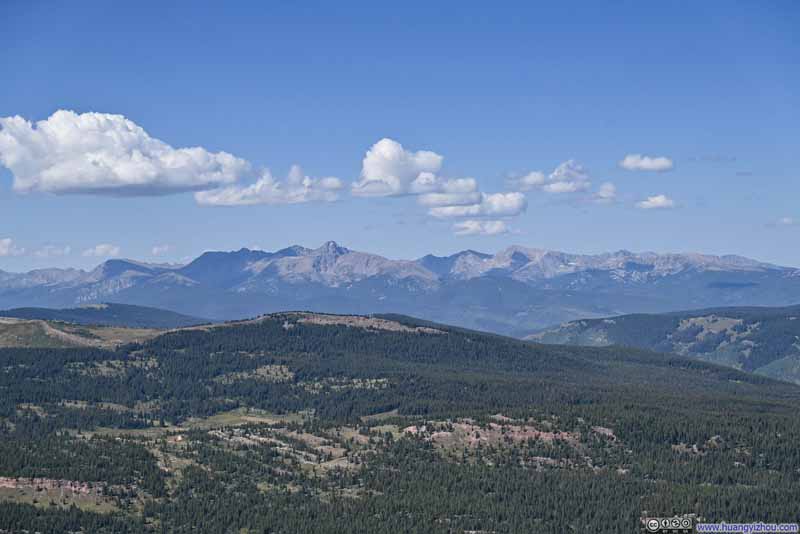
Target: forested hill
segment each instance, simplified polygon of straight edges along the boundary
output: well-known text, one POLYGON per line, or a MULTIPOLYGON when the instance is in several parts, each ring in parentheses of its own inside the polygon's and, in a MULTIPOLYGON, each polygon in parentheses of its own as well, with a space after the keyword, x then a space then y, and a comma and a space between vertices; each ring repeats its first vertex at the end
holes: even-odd
POLYGON ((800 520, 799 387, 689 358, 634 349, 549 346, 394 316, 374 317, 282 313, 247 321, 180 329, 111 350, 95 348, 0 348, 0 531, 21 532, 363 532, 463 533, 468 531, 523 533, 597 532, 603 534, 638 531, 643 517, 686 515, 694 520, 783 522, 800 520))
POLYGON ((634 314, 607 318, 575 321, 529 336, 531 340, 547 343, 593 346, 619 345, 680 354, 784 380, 800 383, 800 306, 778 308, 762 307, 731 307, 658 314, 634 314))
POLYGON ((163 329, 176 328, 207 323, 207 320, 157 308, 124 304, 104 303, 65 309, 37 308, 34 307, 20 308, 0 311, 0 317, 6 317, 64 322, 87 325, 115 326, 133 328, 152 328, 163 329))

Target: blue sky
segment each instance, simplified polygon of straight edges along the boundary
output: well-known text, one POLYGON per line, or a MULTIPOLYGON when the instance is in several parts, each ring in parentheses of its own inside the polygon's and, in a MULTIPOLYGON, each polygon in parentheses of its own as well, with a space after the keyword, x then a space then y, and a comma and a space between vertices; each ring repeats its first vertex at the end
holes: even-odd
POLYGON ((400 259, 472 248, 492 252, 513 244, 578 252, 599 252, 618 249, 738 254, 800 267, 800 222, 798 156, 800 152, 800 4, 793 2, 716 2, 402 3, 241 3, 224 11, 221 4, 140 2, 123 7, 91 2, 0 2, 2 82, 0 86, 0 183, 0 270, 16 271, 46 266, 90 267, 111 255, 154 261, 180 261, 208 249, 279 248, 295 243, 314 247, 331 238, 350 247, 400 259), (120 145, 118 133, 132 125, 142 130, 120 145), (184 147, 202 148, 183 165, 184 147), (147 161, 131 167, 134 152, 147 161), (59 135, 43 136, 50 124, 59 135))

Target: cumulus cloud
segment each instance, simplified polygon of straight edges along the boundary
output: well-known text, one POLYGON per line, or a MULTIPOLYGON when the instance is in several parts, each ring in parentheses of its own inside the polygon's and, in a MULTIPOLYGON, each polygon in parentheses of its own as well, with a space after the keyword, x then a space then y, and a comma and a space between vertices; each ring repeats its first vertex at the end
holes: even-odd
POLYGON ((478 191, 478 186, 477 181, 473 178, 450 179, 442 184, 438 192, 427 193, 420 195, 418 200, 421 205, 429 206, 467 205, 480 203, 481 199, 481 195, 478 191))
POLYGON ((660 195, 650 196, 644 200, 636 203, 636 207, 642 209, 666 209, 673 208, 675 205, 673 200, 663 194, 658 194, 660 195))
POLYGON ((24 248, 17 247, 14 242, 12 238, 2 238, 0 241, 0 257, 19 256, 24 254, 25 252, 24 248))
POLYGON ((268 204, 294 204, 315 201, 335 201, 338 197, 337 193, 343 186, 342 181, 335 177, 313 178, 305 175, 299 166, 293 165, 285 181, 276 180, 269 171, 264 171, 261 178, 256 182, 248 186, 242 186, 236 185, 209 191, 203 191, 195 193, 195 198, 198 204, 212 206, 234 206, 268 204))
POLYGON ((670 170, 674 168, 673 161, 667 157, 652 157, 640 154, 628 154, 619 162, 619 166, 630 171, 650 171, 661 172, 670 170))
POLYGON ((114 257, 119 256, 121 251, 120 247, 112 244, 103 243, 83 251, 82 255, 85 257, 114 257))
POLYGON ((62 246, 56 245, 46 245, 34 251, 34 256, 43 258, 52 257, 60 257, 70 255, 72 250, 71 247, 66 245, 62 246))
POLYGON ((122 115, 99 113, 78 113, 59 109, 47 119, 33 123, 19 116, 0 118, 0 162, 11 171, 14 177, 13 188, 19 192, 37 191, 58 194, 93 194, 115 196, 143 196, 202 190, 232 184, 251 170, 248 162, 225 152, 212 153, 200 147, 174 148, 160 140, 150 137, 144 129, 122 115))
POLYGON ((546 175, 539 171, 533 171, 514 180, 514 185, 522 191, 529 191, 541 187, 546 183, 547 179, 546 175))
POLYGON ((570 193, 587 190, 591 184, 588 174, 582 165, 573 160, 569 160, 559 165, 548 177, 548 182, 542 186, 543 190, 549 193, 570 193))
POLYGON ((613 183, 609 182, 604 182, 599 188, 593 195, 593 200, 597 203, 603 203, 608 204, 616 201, 617 192, 616 187, 613 183))
POLYGON ((172 246, 168 244, 163 244, 159 245, 152 246, 151 253, 152 256, 161 256, 167 253, 172 250, 172 246))
POLYGON ((362 168, 360 179, 352 184, 352 194, 358 196, 394 196, 410 194, 421 194, 435 192, 440 185, 437 175, 442 166, 443 156, 431 151, 408 151, 398 142, 388 138, 384 138, 375 143, 367 152, 362 162, 362 168))
POLYGON ((507 231, 506 222, 498 219, 517 216, 526 210, 527 201, 523 192, 494 193, 490 194, 481 192, 477 181, 473 178, 445 179, 439 175, 444 157, 432 151, 410 151, 392 139, 384 138, 373 145, 368 151, 363 161, 360 178, 352 184, 352 195, 366 197, 416 195, 418 204, 426 207, 430 216, 442 219, 469 219, 457 223, 452 227, 458 235, 493 235, 507 231))
POLYGON ((509 232, 506 222, 502 220, 466 220, 454 224, 453 229, 456 235, 460 236, 483 235, 487 236, 504 234, 509 232))
POLYGON ((475 204, 440 206, 433 207, 429 210, 429 214, 438 218, 479 217, 511 217, 519 215, 527 209, 527 201, 524 194, 520 192, 511 192, 509 193, 498 193, 490 194, 482 193, 480 202, 475 204))
POLYGON ((533 171, 511 180, 511 186, 521 191, 529 191, 537 189, 550 194, 559 194, 574 193, 588 190, 591 185, 589 174, 582 165, 571 159, 560 164, 548 176, 539 171, 533 171))

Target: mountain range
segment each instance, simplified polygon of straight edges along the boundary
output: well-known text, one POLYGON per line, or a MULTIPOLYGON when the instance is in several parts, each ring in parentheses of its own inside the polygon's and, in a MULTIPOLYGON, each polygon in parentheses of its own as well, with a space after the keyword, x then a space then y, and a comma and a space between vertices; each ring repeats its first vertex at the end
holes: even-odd
POLYGON ((304 310, 337 313, 401 313, 460 326, 519 336, 570 320, 647 312, 662 312, 694 308, 753 305, 778 306, 800 303, 800 270, 765 263, 738 256, 617 252, 587 255, 513 246, 492 255, 467 249, 449 256, 428 255, 415 260, 393 260, 374 254, 350 250, 331 241, 315 249, 293 246, 273 252, 245 249, 228 252, 206 252, 186 265, 163 265, 111 258, 91 271, 72 269, 41 269, 23 273, 0 272, 0 308, 31 306, 61 308, 109 302, 158 307, 191 316, 219 320, 239 319, 282 310, 304 310))

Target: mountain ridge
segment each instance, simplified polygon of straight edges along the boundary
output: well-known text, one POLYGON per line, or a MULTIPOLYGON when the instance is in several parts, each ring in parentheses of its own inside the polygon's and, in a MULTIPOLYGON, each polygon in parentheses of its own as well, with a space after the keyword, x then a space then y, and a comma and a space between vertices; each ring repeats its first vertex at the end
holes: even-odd
POLYGON ((31 306, 65 308, 108 301, 162 308, 189 315, 199 315, 216 320, 227 320, 292 309, 340 313, 401 313, 447 323, 521 337, 537 329, 575 319, 730 305, 787 305, 800 301, 800 270, 733 255, 718 256, 695 253, 666 253, 618 251, 591 255, 517 246, 508 247, 494 254, 464 250, 448 256, 427 255, 414 260, 389 259, 379 255, 352 250, 331 240, 314 249, 295 245, 272 252, 247 249, 206 252, 184 265, 163 265, 113 258, 88 271, 73 269, 40 269, 23 273, 0 272, 0 308, 31 306))
POLYGON ((208 323, 208 320, 155 308, 113 303, 100 303, 73 308, 61 309, 26 307, 0 310, 0 318, 12 318, 24 320, 57 321, 81 325, 108 326, 134 328, 169 329, 191 326, 208 323))

